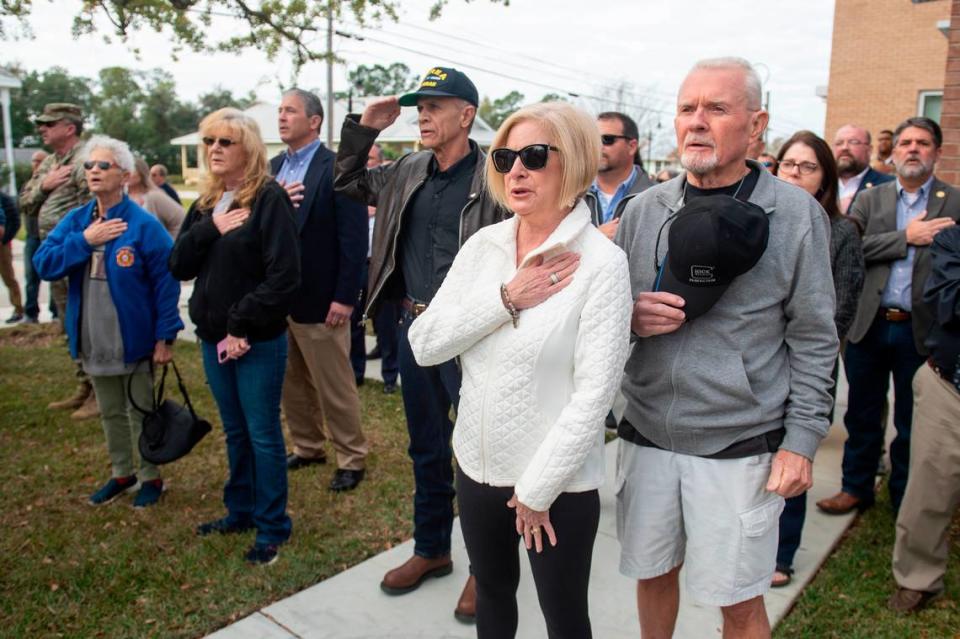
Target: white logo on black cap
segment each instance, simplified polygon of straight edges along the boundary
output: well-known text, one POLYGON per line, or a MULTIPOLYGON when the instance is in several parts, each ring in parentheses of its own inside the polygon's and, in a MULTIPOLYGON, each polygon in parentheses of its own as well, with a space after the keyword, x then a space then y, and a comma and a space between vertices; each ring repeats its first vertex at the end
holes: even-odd
POLYGON ((689 281, 692 283, 712 283, 716 282, 715 270, 715 266, 691 265, 690 270, 690 276, 689 281))

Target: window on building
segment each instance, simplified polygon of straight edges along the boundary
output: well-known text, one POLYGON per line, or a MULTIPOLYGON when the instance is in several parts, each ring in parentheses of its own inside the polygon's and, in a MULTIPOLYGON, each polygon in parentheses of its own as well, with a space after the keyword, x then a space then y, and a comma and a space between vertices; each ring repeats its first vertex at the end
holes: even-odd
POLYGON ((939 123, 940 122, 942 105, 943 91, 921 91, 919 95, 917 115, 928 117, 939 123))

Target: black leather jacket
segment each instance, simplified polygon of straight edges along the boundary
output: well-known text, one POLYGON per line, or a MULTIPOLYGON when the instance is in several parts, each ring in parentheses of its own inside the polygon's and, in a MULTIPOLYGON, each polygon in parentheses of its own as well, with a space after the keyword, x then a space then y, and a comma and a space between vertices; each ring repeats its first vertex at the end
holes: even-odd
MULTIPOLYGON (((365 316, 373 316, 378 302, 383 299, 399 300, 404 293, 400 289, 396 256, 402 218, 413 196, 426 180, 432 151, 413 152, 388 165, 367 169, 366 164, 369 151, 380 131, 359 124, 359 116, 351 113, 344 121, 336 160, 334 189, 377 209, 377 220, 372 241, 368 280, 368 294, 365 316)), ((461 212, 460 225, 460 246, 480 228, 504 220, 509 214, 491 198, 484 187, 485 154, 481 151, 468 198, 461 212)))

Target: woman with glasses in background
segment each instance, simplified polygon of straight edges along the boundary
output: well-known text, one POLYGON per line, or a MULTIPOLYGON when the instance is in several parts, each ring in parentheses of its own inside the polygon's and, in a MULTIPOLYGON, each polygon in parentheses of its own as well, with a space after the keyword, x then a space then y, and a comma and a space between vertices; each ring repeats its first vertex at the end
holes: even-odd
POLYGON ((600 134, 591 116, 563 102, 528 106, 510 116, 497 131, 486 167, 487 186, 493 198, 515 215, 510 219, 480 230, 464 244, 432 303, 410 326, 409 339, 418 364, 431 367, 459 356, 464 373, 453 446, 458 460, 457 493, 463 535, 477 585, 477 637, 505 639, 516 635, 518 615, 516 593, 520 573, 518 543, 524 541, 550 638, 589 638, 591 634, 587 598, 592 552, 599 519, 598 487, 604 482, 604 419, 613 402, 628 351, 631 300, 626 255, 591 224, 591 213, 582 198, 597 172, 600 134))
MULTIPOLYGON (((865 275, 864 259, 860 235, 861 231, 851 219, 840 213, 838 194, 838 169, 830 146, 821 138, 809 131, 799 131, 783 144, 778 155, 775 173, 778 177, 805 190, 821 204, 831 222, 830 253, 836 297, 835 323, 842 350, 846 334, 854 319, 865 275)), ((799 547, 806 510, 806 493, 787 499, 780 521, 779 544, 776 569, 771 586, 784 587, 792 580, 794 555, 799 547)), ((835 400, 838 369, 838 364, 834 369, 831 393, 835 400)))
POLYGON ((280 404, 287 354, 286 334, 288 307, 300 284, 299 245, 293 207, 286 191, 270 177, 265 147, 255 120, 236 109, 226 108, 211 113, 199 124, 208 172, 199 197, 189 210, 170 258, 170 271, 180 280, 196 279, 188 308, 201 344, 205 374, 218 406, 224 428, 230 472, 224 490, 225 517, 201 524, 196 530, 199 535, 238 533, 256 529, 255 542, 245 556, 249 564, 266 565, 276 560, 279 546, 289 538, 292 525, 286 509, 288 491, 285 448, 280 421, 280 404))
POLYGON ((34 255, 33 262, 40 277, 48 281, 68 277, 68 299, 65 323, 72 358, 79 359, 94 388, 112 468, 112 477, 87 500, 93 506, 105 505, 140 486, 132 505, 141 509, 157 504, 165 487, 157 467, 143 459, 136 465, 136 452, 143 416, 130 405, 129 397, 140 407, 152 406, 153 386, 152 363, 163 365, 172 360, 172 342, 183 327, 178 308, 180 286, 166 268, 173 241, 157 220, 124 194, 124 186, 134 169, 134 159, 126 143, 104 136, 93 136, 81 152, 87 187, 95 199, 69 212, 50 233, 34 255))

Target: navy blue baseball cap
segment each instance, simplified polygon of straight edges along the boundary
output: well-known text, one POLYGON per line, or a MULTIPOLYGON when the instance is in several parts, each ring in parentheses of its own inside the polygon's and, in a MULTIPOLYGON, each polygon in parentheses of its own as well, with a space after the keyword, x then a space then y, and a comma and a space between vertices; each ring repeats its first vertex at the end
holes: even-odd
POLYGON ((399 105, 404 106, 416 106, 418 98, 431 96, 440 97, 455 97, 460 98, 477 107, 479 103, 478 92, 473 82, 463 73, 453 68, 439 67, 434 67, 427 72, 416 91, 399 97, 399 105))

